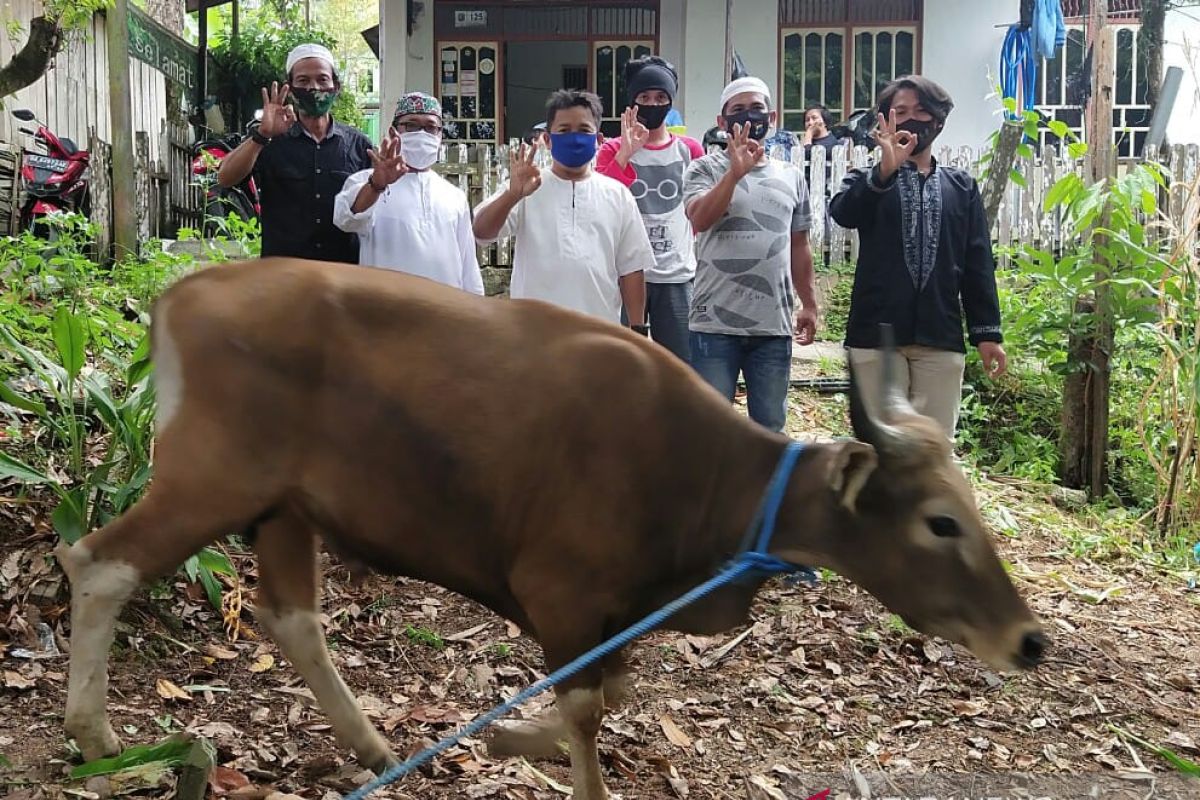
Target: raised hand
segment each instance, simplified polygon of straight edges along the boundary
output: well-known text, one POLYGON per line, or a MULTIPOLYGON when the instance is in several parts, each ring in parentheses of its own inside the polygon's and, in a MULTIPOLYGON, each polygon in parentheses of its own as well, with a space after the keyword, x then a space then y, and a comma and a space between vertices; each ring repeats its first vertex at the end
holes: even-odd
POLYGON ((393 130, 389 130, 378 151, 372 149, 368 151, 373 165, 373 170, 370 181, 374 188, 385 187, 394 183, 409 171, 400 151, 400 138, 393 130))
POLYGON ((538 149, 538 145, 535 141, 532 145, 522 144, 519 148, 510 152, 509 161, 509 191, 514 193, 520 198, 525 198, 532 194, 540 187, 542 179, 540 170, 533 161, 538 149))
POLYGON ((286 84, 281 87, 277 82, 273 82, 269 91, 265 86, 262 90, 263 111, 259 126, 260 133, 265 137, 272 138, 286 133, 296 121, 296 114, 290 105, 284 105, 291 88, 286 84))
POLYGON ((881 149, 880 178, 887 180, 908 160, 918 143, 918 137, 909 131, 897 130, 895 111, 891 110, 886 120, 882 113, 877 115, 878 126, 874 138, 881 149))
POLYGON ((765 155, 765 151, 760 142, 749 137, 750 125, 734 124, 729 136, 726 151, 731 163, 731 170, 739 179, 749 173, 762 159, 765 155))
POLYGON ((639 151, 643 148, 649 137, 649 130, 637 118, 636 108, 629 107, 621 114, 621 141, 619 156, 626 163, 639 151))

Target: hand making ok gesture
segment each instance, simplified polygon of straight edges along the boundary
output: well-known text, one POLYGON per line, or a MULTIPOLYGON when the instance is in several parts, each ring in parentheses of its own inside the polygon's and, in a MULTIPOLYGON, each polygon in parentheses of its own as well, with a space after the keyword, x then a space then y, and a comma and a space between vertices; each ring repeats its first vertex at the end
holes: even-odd
POLYGON ((649 130, 638 120, 636 108, 630 107, 621 114, 621 144, 617 156, 618 160, 627 165, 633 156, 644 147, 649 137, 649 130))
POLYGON ((259 133, 268 138, 273 138, 287 132, 296 121, 296 115, 291 105, 285 105, 290 89, 286 83, 281 88, 278 82, 273 82, 270 89, 262 88, 263 111, 259 126, 259 133))
POLYGON ((762 159, 765 155, 765 150, 760 142, 749 137, 750 124, 734 124, 732 131, 728 132, 726 152, 730 161, 732 171, 739 179, 749 173, 762 159))
POLYGON ((918 137, 909 131, 897 130, 895 110, 890 110, 887 118, 881 113, 876 116, 878 125, 875 135, 876 142, 881 149, 880 178, 887 181, 911 156, 918 144, 918 137))

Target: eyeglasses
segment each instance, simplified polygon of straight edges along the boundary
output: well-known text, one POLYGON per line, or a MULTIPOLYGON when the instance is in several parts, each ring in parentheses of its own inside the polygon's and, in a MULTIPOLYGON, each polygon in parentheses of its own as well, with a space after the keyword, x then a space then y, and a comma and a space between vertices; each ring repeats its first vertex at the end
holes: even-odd
POLYGON ((442 133, 443 129, 442 125, 434 123, 423 124, 411 121, 399 123, 395 126, 400 132, 409 133, 413 133, 421 131, 431 135, 438 135, 442 133))

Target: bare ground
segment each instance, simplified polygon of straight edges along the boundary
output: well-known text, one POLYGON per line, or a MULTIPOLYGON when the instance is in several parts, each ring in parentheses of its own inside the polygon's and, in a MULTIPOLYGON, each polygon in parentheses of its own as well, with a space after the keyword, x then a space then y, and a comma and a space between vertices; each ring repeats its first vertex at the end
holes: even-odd
MULTIPOLYGON (((1081 779, 1109 781, 1097 796, 1200 797, 1200 784, 1169 788, 1174 771, 1164 759, 1121 738, 1113 725, 1195 761, 1200 755, 1200 594, 1183 574, 1151 565, 1114 520, 1062 511, 1048 500, 1050 489, 978 476, 979 500, 986 518, 999 530, 998 544, 1023 592, 1054 636, 1048 664, 1027 675, 995 675, 960 648, 909 633, 871 597, 835 576, 812 588, 772 582, 761 594, 749 626, 714 638, 651 634, 633 652, 636 681, 630 705, 606 720, 600 748, 610 788, 622 798, 806 798, 835 783, 899 795, 920 776, 983 776, 984 784, 1018 773, 1077 782, 1056 797, 1076 797, 1081 779)), ((308 798, 337 797, 368 777, 334 742, 328 725, 289 665, 258 635, 252 613, 255 566, 250 556, 233 554, 241 570, 242 634, 233 642, 198 588, 179 579, 135 600, 123 616, 111 664, 110 711, 127 744, 146 744, 184 728, 216 743, 221 765, 213 791, 258 798, 276 790, 308 798)), ((427 583, 374 577, 355 588, 339 565, 326 570, 325 622, 334 659, 370 716, 402 754, 412 753, 519 691, 543 675, 539 647, 483 608, 427 583)), ((63 650, 67 623, 64 581, 50 554, 54 536, 38 506, 0 500, 0 798, 85 797, 102 786, 66 780, 65 771, 76 761, 61 733, 66 657, 17 658, 13 648, 37 649, 36 623, 51 625, 63 650)), ((536 763, 487 759, 480 741, 470 740, 377 798, 562 798, 569 790, 566 758, 536 763)), ((842 410, 836 403, 793 395, 793 431, 840 430, 842 410)), ((109 785, 110 790, 169 797, 173 778, 168 775, 142 783, 109 785)), ((549 701, 545 694, 515 716, 529 716, 549 701)))

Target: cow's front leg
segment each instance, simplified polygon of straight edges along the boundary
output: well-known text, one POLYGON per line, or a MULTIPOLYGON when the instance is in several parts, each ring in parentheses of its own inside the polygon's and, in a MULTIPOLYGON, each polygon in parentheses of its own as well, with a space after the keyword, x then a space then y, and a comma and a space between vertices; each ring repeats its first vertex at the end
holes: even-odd
MULTIPOLYGON (((72 547, 60 545, 55 553, 71 585, 71 630, 68 693, 64 722, 66 734, 75 738, 85 760, 115 755, 121 751, 121 744, 108 719, 106 709, 109 649, 113 643, 116 619, 123 605, 141 582, 138 571, 129 563, 94 559, 87 537, 72 547)), ((114 526, 124 523, 122 518, 114 526)))
POLYGON ((604 716, 604 690, 599 686, 582 688, 576 687, 557 690, 556 696, 569 746, 574 800, 607 800, 608 796, 602 777, 597 747, 597 739, 604 716))

